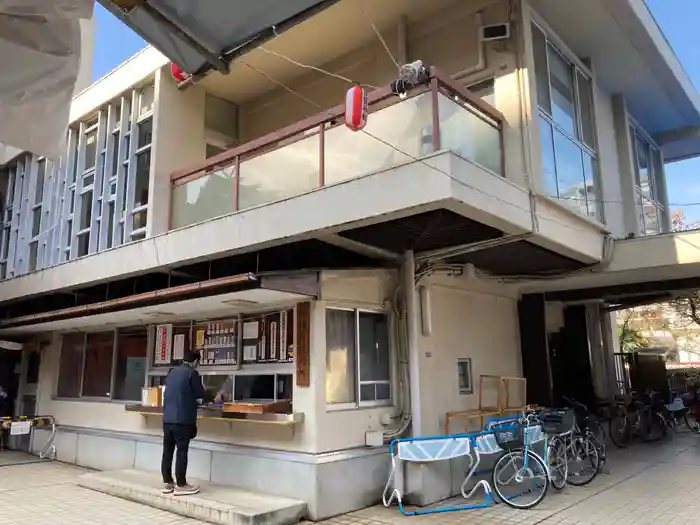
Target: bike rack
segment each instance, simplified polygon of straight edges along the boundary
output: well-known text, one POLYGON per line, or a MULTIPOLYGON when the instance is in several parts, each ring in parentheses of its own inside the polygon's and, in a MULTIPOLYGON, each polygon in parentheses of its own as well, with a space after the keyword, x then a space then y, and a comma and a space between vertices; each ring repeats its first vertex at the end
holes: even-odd
POLYGON ((32 436, 35 428, 51 427, 51 431, 49 436, 43 445, 39 450, 39 459, 18 462, 3 466, 30 464, 56 460, 56 452, 55 439, 57 430, 55 418, 52 416, 34 416, 32 417, 22 416, 15 418, 5 417, 0 419, 0 431, 9 431, 10 435, 26 435, 26 423, 29 422, 29 432, 32 436))

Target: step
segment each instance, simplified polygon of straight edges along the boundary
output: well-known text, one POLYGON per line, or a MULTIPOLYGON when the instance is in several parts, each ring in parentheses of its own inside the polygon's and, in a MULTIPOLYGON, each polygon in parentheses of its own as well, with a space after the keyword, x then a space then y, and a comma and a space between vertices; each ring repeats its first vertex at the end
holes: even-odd
POLYGON ((80 486, 124 499, 140 503, 186 517, 222 525, 288 525, 298 523, 306 511, 306 502, 243 490, 196 480, 187 480, 201 487, 201 492, 193 496, 181 496, 165 495, 161 493, 162 481, 159 474, 140 470, 119 470, 86 474, 79 479, 80 486))

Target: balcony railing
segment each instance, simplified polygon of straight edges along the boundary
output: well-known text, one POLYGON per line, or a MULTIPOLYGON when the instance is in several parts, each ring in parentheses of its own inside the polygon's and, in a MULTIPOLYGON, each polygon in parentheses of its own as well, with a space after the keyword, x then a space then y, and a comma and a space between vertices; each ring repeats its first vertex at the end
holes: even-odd
POLYGON ((503 117, 496 109, 432 69, 427 83, 410 91, 406 98, 399 98, 388 86, 369 92, 368 122, 363 131, 353 132, 343 125, 344 106, 339 106, 220 154, 199 165, 171 174, 171 229, 197 223, 220 216, 293 197, 318 188, 413 162, 437 151, 448 150, 499 175, 504 175, 503 135, 503 117))

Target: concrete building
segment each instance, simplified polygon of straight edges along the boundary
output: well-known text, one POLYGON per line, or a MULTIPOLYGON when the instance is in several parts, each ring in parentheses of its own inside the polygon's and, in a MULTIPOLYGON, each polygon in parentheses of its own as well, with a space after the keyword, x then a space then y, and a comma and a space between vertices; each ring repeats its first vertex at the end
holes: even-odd
MULTIPOLYGON (((205 386, 215 392, 229 375, 236 377, 229 398, 291 400, 291 410, 276 422, 203 420, 190 454, 193 477, 304 500, 314 520, 376 503, 389 473, 386 448, 366 446, 380 433, 390 437, 409 426, 414 435, 441 434, 446 412, 478 407, 473 385, 481 374, 526 377, 529 402, 553 404, 562 393, 588 400, 614 390, 612 304, 653 299, 667 290, 700 287, 700 260, 694 232, 671 233, 663 165, 700 153, 700 99, 643 1, 633 0, 427 0, 366 2, 367 17, 354 1, 340 0, 233 62, 229 75, 213 72, 179 90, 167 57, 149 47, 74 98, 66 154, 56 163, 25 153, 2 167, 5 201, 1 244, 0 335, 24 343, 20 400, 58 418, 58 459, 98 469, 159 468, 159 418, 125 410, 126 404, 139 402, 143 385, 159 385, 174 359, 186 348, 202 349, 205 386), (350 82, 366 85, 369 101, 368 126, 356 133, 342 125, 344 99, 350 82), (422 60, 431 70, 401 98, 388 87, 399 76, 398 65, 422 60), (378 29, 390 55, 368 21, 378 29), (297 64, 319 67, 333 76, 297 64)), ((447 497, 459 484, 447 472, 426 469, 409 474, 410 489, 425 503, 447 497)))

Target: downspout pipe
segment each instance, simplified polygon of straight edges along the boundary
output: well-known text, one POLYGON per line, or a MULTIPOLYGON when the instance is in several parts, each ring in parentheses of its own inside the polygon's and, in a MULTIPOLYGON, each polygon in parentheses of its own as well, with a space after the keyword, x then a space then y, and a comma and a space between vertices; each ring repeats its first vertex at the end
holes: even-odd
POLYGON ((420 351, 418 341, 418 307, 415 280, 416 275, 415 268, 415 260, 413 251, 409 250, 404 253, 403 274, 406 306, 407 340, 409 367, 410 398, 412 419, 412 431, 413 437, 419 437, 423 435, 420 384, 420 351))

